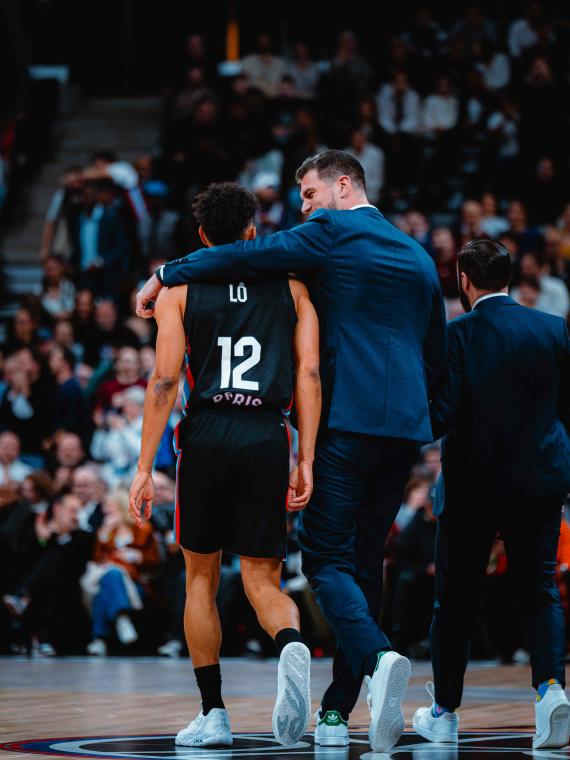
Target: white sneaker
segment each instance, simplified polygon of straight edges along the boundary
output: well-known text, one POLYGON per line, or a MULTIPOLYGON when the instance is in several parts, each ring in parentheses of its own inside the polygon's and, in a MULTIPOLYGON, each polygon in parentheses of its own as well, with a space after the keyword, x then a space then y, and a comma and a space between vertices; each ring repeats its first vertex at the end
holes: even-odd
POLYGON ((315 722, 314 741, 315 745, 326 746, 349 746, 348 722, 343 720, 339 712, 334 710, 329 710, 321 717, 321 708, 315 714, 315 722))
POLYGON ((187 727, 178 732, 174 743, 179 746, 194 746, 203 747, 216 745, 221 746, 231 746, 233 742, 228 714, 225 709, 217 708, 213 708, 205 716, 201 711, 198 715, 187 727))
POLYGON ((138 634, 133 624, 128 616, 121 614, 116 618, 115 626, 119 640, 123 645, 128 645, 138 640, 138 634))
POLYGON ((535 703, 536 734, 533 738, 533 749, 550 748, 563 748, 569 743, 570 733, 570 704, 561 685, 556 683, 549 686, 544 697, 535 703))
POLYGON ((306 733, 310 719, 310 673, 311 657, 309 649, 302 642, 292 642, 285 646, 280 655, 278 669, 278 684, 277 697, 272 718, 272 727, 276 740, 283 745, 295 744, 306 733))
POLYGON ((181 655, 183 646, 181 642, 177 640, 170 640, 159 646, 157 652, 160 656, 172 658, 179 658, 181 655))
POLYGON ((458 732, 459 716, 455 713, 446 712, 435 718, 432 709, 435 703, 434 688, 432 681, 426 684, 426 689, 432 700, 432 707, 423 707, 416 710, 413 719, 413 727, 417 734, 430 741, 441 743, 458 743, 458 732))
POLYGON ((365 677, 368 688, 367 700, 371 716, 369 731, 369 740, 373 752, 387 752, 398 742, 404 730, 404 717, 402 709, 402 700, 408 684, 411 668, 409 660, 393 651, 389 651, 382 656, 372 677, 365 677))
POLYGON ((107 652, 107 644, 103 639, 97 638, 90 642, 87 646, 87 654, 94 656, 106 656, 107 652))

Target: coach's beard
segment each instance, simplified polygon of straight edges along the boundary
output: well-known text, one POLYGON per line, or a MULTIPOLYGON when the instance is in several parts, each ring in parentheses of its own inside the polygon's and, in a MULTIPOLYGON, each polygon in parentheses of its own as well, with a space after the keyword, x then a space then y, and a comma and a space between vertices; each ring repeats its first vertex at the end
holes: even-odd
POLYGON ((470 301, 462 287, 461 282, 459 282, 459 298, 462 305, 466 313, 471 312, 472 308, 470 301))

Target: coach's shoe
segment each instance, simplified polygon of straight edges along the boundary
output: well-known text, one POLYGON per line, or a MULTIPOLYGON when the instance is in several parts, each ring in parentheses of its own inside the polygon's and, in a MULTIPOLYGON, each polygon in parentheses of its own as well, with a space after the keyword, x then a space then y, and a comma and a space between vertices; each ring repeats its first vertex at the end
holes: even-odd
POLYGON ((217 708, 213 708, 205 716, 201 711, 198 715, 187 727, 178 732, 175 741, 176 746, 204 747, 211 746, 231 746, 233 742, 228 714, 225 709, 217 708))
POLYGON ((545 695, 535 703, 536 734, 533 739, 533 749, 550 748, 563 748, 569 743, 570 727, 570 704, 561 685, 555 682, 548 687, 545 695))
POLYGON ((380 657, 373 675, 365 678, 368 688, 367 700, 370 711, 371 718, 369 730, 369 741, 373 752, 386 753, 398 742, 404 731, 404 717, 402 707, 402 700, 408 684, 411 668, 409 660, 395 652, 389 651, 380 657))
POLYGON ((326 746, 349 746, 348 722, 343 719, 338 711, 334 710, 328 710, 322 715, 322 709, 319 709, 315 715, 315 724, 314 741, 315 745, 326 746))
POLYGON ((413 719, 413 727, 417 734, 430 741, 441 743, 452 743, 454 744, 458 742, 458 731, 459 717, 456 713, 444 712, 436 718, 433 713, 433 708, 435 704, 434 688, 433 683, 429 682, 426 685, 426 689, 432 700, 432 706, 419 708, 415 713, 413 719))
POLYGON ((278 692, 272 718, 272 727, 276 740, 283 745, 295 744, 306 733, 310 718, 310 672, 311 658, 309 649, 302 642, 291 642, 284 647, 279 658, 278 673, 278 692))

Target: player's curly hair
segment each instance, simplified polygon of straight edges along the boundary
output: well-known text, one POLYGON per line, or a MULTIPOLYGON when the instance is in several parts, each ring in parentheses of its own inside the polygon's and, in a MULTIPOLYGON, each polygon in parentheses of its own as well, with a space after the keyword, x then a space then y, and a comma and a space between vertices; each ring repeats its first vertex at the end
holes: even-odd
POLYGON ((237 184, 230 182, 212 183, 195 197, 192 207, 194 217, 212 243, 218 245, 233 242, 241 238, 244 232, 254 220, 257 206, 257 202, 254 195, 237 184))

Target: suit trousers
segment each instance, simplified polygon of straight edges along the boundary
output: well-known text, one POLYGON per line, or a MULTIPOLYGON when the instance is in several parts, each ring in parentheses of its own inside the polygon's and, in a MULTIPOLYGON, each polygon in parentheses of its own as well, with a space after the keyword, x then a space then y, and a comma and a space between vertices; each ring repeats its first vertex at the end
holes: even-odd
POLYGON ((462 503, 446 498, 446 505, 438 521, 436 541, 436 595, 430 636, 435 685, 435 698, 437 703, 449 709, 456 709, 461 703, 465 670, 468 662, 471 638, 477 621, 491 548, 498 532, 503 538, 512 585, 522 617, 531 661, 533 687, 553 677, 565 684, 565 622, 559 594, 554 577, 564 494, 554 496, 493 500, 483 496, 478 504, 466 497, 462 503))
POLYGON ((326 619, 337 638, 337 650, 333 665, 333 682, 323 701, 347 715, 357 701, 362 681, 364 659, 372 653, 390 647, 390 642, 378 625, 382 599, 382 579, 385 542, 391 526, 399 509, 411 466, 418 460, 419 444, 413 441, 328 430, 319 435, 314 470, 314 490, 310 503, 301 515, 299 537, 303 560, 303 571, 308 579, 326 619))

